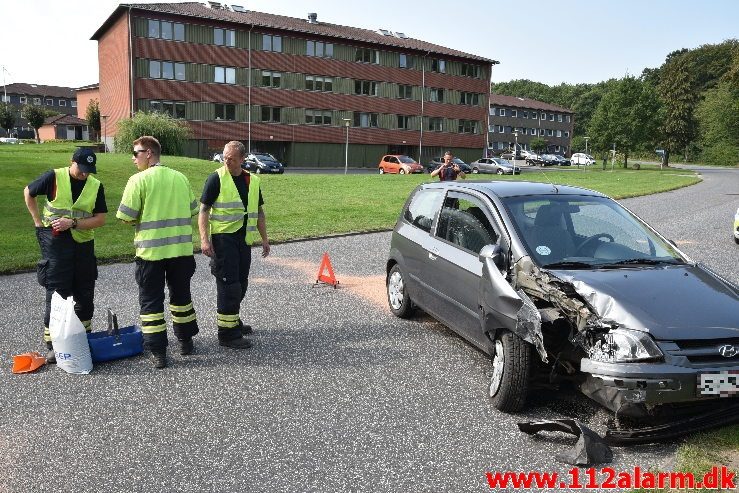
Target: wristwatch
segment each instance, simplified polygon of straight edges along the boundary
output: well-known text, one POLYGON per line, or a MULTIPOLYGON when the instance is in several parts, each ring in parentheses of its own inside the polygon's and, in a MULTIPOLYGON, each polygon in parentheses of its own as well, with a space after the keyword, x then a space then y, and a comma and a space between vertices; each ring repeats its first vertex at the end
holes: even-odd
POLYGON ((76 229, 78 225, 78 221, 77 218, 73 218, 73 222, 72 229, 76 229))

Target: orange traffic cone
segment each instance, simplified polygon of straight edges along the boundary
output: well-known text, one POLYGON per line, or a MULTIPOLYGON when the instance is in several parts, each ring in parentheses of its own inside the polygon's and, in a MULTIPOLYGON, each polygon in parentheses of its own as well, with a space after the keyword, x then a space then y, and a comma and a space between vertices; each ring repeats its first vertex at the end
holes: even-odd
POLYGON ((12 372, 18 374, 32 372, 46 364, 46 357, 37 352, 29 352, 13 356, 13 365, 12 372))

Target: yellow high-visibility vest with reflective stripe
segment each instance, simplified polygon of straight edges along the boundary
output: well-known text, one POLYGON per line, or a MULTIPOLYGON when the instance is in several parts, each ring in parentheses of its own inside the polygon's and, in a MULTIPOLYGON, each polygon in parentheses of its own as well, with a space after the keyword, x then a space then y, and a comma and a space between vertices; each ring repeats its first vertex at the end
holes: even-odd
POLYGON ((211 234, 230 233, 238 231, 242 226, 246 216, 246 231, 245 242, 250 245, 260 242, 260 236, 257 229, 260 179, 257 175, 250 174, 247 204, 246 210, 227 166, 223 166, 217 170, 220 182, 220 192, 212 207, 209 221, 211 234))
POLYGON ((161 165, 155 165, 130 177, 124 191, 116 217, 127 222, 134 222, 136 226, 134 241, 137 256, 145 260, 153 261, 176 257, 193 255, 192 230, 192 218, 198 211, 198 205, 187 178, 181 173, 161 165))
MULTIPOLYGON (((72 203, 71 179, 69 173, 69 167, 54 169, 56 184, 56 193, 53 201, 47 200, 43 210, 42 222, 46 227, 50 227, 53 220, 64 217, 66 218, 81 219, 93 217, 93 211, 99 190, 100 182, 92 176, 88 175, 80 195, 76 201, 72 203)), ((75 228, 70 230, 74 240, 79 243, 90 241, 94 239, 94 229, 80 230, 75 228)))

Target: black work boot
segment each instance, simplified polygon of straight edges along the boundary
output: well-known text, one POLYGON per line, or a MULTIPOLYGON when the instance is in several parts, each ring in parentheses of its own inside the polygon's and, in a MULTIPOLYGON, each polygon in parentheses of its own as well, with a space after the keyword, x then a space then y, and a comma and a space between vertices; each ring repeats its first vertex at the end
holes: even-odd
POLYGON ((48 349, 46 357, 46 360, 48 364, 56 364, 56 360, 55 353, 54 349, 48 349))
POLYGON ((152 362, 155 368, 160 369, 166 368, 167 362, 166 352, 149 352, 149 358, 152 362))
POLYGON ((240 318, 239 321, 239 325, 241 333, 244 336, 251 334, 253 331, 251 325, 246 324, 246 326, 240 318))
POLYGON ((180 354, 184 356, 192 354, 194 351, 194 343, 191 337, 190 339, 181 340, 180 343, 180 354))
POLYGON ((226 340, 222 339, 219 339, 219 345, 226 347, 237 349, 249 349, 252 345, 250 341, 242 336, 241 337, 226 340))

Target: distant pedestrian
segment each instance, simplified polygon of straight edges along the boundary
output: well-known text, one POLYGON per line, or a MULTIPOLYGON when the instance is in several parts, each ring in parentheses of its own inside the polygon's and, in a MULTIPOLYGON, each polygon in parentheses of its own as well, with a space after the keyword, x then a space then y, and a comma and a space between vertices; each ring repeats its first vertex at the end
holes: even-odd
POLYGON ((198 333, 198 326, 192 300, 190 283, 195 270, 193 251, 191 218, 198 212, 197 202, 187 178, 181 173, 160 164, 161 146, 155 137, 143 136, 133 142, 133 161, 139 172, 130 177, 124 191, 116 217, 137 227, 133 242, 136 248, 135 277, 139 287, 140 314, 145 347, 156 369, 167 367, 166 349, 168 344, 164 314, 165 282, 169 290, 169 305, 174 333, 180 343, 180 354, 189 355, 194 351, 193 336, 198 333))
POLYGON ((444 154, 444 163, 438 168, 431 172, 430 177, 439 176, 440 181, 452 181, 458 178, 466 179, 466 174, 461 169, 458 164, 453 162, 454 157, 450 150, 444 154))
POLYGON ((251 246, 261 242, 263 257, 269 256, 270 251, 259 176, 251 174, 241 167, 247 151, 241 142, 231 141, 224 147, 223 158, 224 165, 207 178, 201 198, 200 214, 198 219, 202 252, 211 258, 211 270, 216 279, 217 293, 217 321, 219 345, 241 349, 249 348, 252 344, 244 336, 252 332, 251 326, 243 323, 240 317, 240 306, 246 294, 251 263, 251 246))
POLYGON ((79 148, 73 154, 70 166, 48 171, 24 188, 25 202, 36 227, 36 236, 40 246, 42 258, 37 265, 39 283, 46 288, 46 303, 43 338, 47 347, 47 361, 52 364, 56 361, 49 330, 51 301, 54 290, 64 297, 74 296, 75 312, 87 331, 91 331, 91 322, 94 310, 94 288, 98 273, 94 247, 94 229, 104 226, 107 210, 103 186, 92 174, 96 173, 96 154, 88 148, 79 148), (40 195, 46 195, 46 203, 40 215, 36 198, 40 195))

